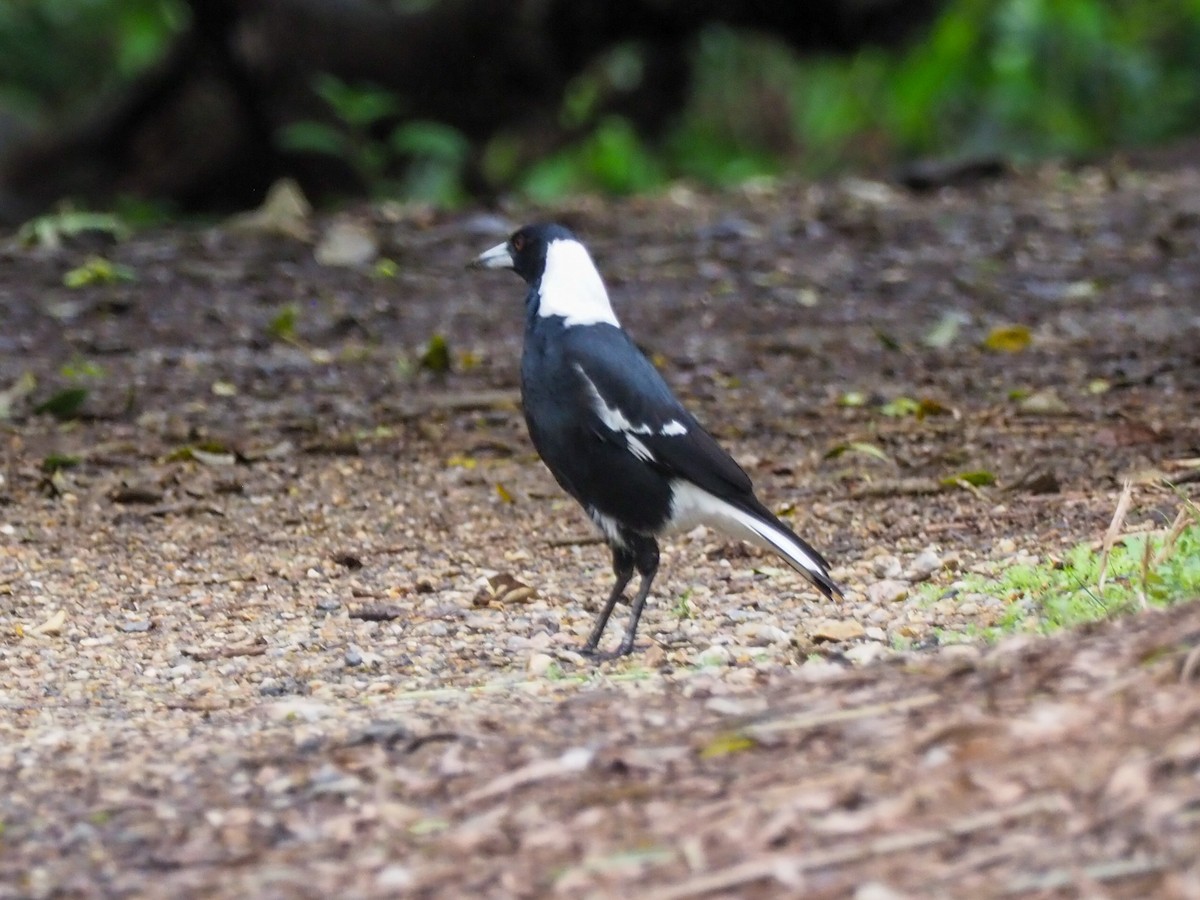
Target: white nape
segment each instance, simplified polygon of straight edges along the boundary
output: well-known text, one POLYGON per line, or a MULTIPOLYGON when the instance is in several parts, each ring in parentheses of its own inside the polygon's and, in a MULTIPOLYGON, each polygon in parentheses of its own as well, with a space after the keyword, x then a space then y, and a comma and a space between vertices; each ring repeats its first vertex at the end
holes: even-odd
POLYGON ((547 247, 545 266, 539 285, 538 315, 542 317, 562 316, 566 326, 601 324, 619 325, 600 275, 584 246, 576 240, 558 239, 550 242, 547 247))

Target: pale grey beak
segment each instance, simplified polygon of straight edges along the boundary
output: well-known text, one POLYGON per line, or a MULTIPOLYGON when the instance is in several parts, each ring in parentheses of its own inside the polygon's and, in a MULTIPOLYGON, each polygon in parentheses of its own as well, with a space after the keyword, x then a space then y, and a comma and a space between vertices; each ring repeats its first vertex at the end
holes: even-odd
POLYGON ((504 242, 486 251, 467 264, 469 268, 483 268, 496 269, 501 268, 510 269, 514 268, 514 262, 509 249, 508 243, 504 242))

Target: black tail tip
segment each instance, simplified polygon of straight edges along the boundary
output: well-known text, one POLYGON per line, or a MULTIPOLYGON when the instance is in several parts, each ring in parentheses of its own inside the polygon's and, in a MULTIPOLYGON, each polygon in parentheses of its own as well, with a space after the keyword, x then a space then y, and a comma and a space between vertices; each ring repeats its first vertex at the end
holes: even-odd
POLYGON ((827 573, 821 573, 821 576, 814 578, 813 581, 816 587, 824 594, 826 598, 831 600, 838 599, 845 599, 844 589, 837 583, 827 573))

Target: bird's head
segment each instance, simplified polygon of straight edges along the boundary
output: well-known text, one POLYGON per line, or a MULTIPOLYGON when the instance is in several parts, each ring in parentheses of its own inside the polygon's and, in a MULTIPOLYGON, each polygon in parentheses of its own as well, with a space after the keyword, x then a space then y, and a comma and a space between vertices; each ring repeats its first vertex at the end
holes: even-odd
POLYGON ((513 233, 508 240, 486 251, 471 262, 470 267, 512 269, 528 283, 532 284, 542 276, 546 268, 548 251, 553 243, 567 241, 578 244, 578 240, 570 230, 561 225, 545 223, 527 225, 513 233))
POLYGON ((536 312, 539 317, 561 316, 565 325, 608 323, 618 325, 602 280, 587 250, 571 231, 564 226, 552 223, 527 225, 513 233, 508 240, 486 251, 471 261, 470 266, 476 268, 512 269, 532 286, 529 303, 536 303, 536 312))

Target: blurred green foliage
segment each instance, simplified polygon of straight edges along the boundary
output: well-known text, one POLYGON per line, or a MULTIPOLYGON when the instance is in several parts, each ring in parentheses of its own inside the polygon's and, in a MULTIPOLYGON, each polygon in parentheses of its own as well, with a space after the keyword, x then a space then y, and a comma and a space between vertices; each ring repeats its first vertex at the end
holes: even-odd
MULTIPOLYGON (((867 49, 849 57, 797 56, 776 41, 715 26, 704 29, 693 47, 694 89, 685 108, 652 143, 611 110, 622 95, 638 89, 646 76, 646 49, 634 43, 616 48, 571 82, 563 99, 559 120, 569 141, 540 151, 521 133, 499 133, 476 154, 483 177, 500 190, 515 190, 542 199, 576 191, 626 193, 650 190, 680 177, 718 185, 792 171, 815 176, 846 168, 882 166, 917 156, 999 155, 1016 159, 1085 154, 1110 148, 1156 142, 1200 131, 1200 0, 948 0, 945 11, 915 43, 897 50, 867 49)), ((177 0, 0 0, 0 108, 37 121, 76 112, 153 62, 186 22, 186 8, 177 0)), ((377 191, 450 206, 465 199, 462 181, 473 150, 458 131, 437 122, 405 120, 402 99, 369 85, 352 85, 321 75, 313 87, 330 112, 326 120, 294 123, 279 132, 281 147, 338 156, 377 191)))
POLYGON ((423 120, 400 120, 401 103, 398 97, 374 85, 350 85, 331 75, 322 73, 314 81, 314 91, 326 102, 334 121, 302 120, 283 127, 277 137, 281 147, 288 150, 331 155, 349 164, 361 182, 378 195, 397 195, 413 200, 451 207, 465 200, 461 177, 470 152, 469 141, 455 129, 442 123, 423 120), (401 121, 389 130, 389 122, 401 121), (403 173, 398 181, 395 173, 403 173))
MULTIPOLYGON (((569 190, 634 191, 680 176, 722 185, 791 170, 815 176, 842 169, 886 165, 911 157, 997 155, 1020 161, 1053 155, 1082 155, 1120 146, 1142 145, 1200 132, 1200 0, 952 0, 922 39, 900 50, 869 48, 849 57, 797 56, 777 41, 716 26, 704 30, 694 48, 694 90, 688 105, 661 145, 652 150, 608 119, 598 120, 590 137, 544 160, 516 180, 535 195, 569 190), (624 167, 613 158, 625 154, 624 167)), ((579 125, 579 98, 603 94, 583 84, 568 92, 567 107, 579 125)), ((578 80, 605 81, 604 66, 578 80)))
POLYGON ((114 88, 159 59, 170 38, 187 25, 187 9, 179 0, 3 0, 0 4, 0 106, 36 119, 47 119, 85 107, 104 92, 114 88))

